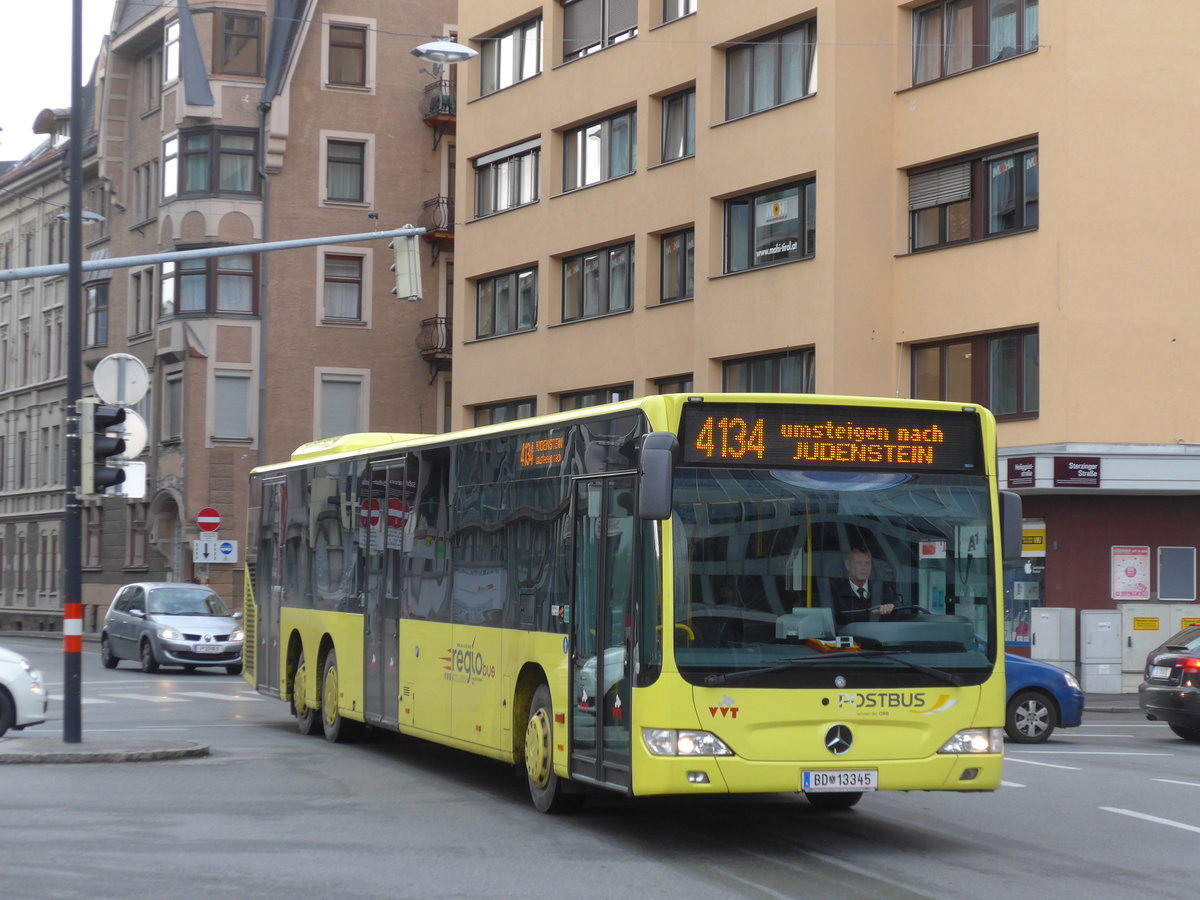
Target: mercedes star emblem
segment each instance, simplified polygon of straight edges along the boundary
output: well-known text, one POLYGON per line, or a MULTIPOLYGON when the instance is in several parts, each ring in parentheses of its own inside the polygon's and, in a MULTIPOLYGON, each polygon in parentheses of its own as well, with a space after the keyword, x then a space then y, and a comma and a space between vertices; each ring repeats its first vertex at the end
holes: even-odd
POLYGON ((853 742, 853 735, 849 728, 841 723, 830 727, 825 736, 825 747, 833 754, 839 756, 843 755, 849 751, 853 742))

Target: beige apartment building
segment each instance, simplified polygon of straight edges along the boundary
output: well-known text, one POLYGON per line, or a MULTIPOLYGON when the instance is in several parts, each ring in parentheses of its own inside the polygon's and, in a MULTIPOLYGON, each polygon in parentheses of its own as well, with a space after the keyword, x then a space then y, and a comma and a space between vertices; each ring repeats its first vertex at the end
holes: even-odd
MULTIPOLYGON (((145 497, 92 500, 84 508, 84 628, 91 632, 118 585, 139 580, 196 580, 211 583, 236 610, 242 602, 248 474, 255 465, 283 461, 303 442, 352 431, 431 432, 444 429, 449 391, 449 322, 453 243, 454 85, 451 70, 412 57, 413 47, 454 33, 454 4, 445 0, 117 0, 112 28, 92 74, 86 205, 103 223, 85 233, 84 260, 151 256, 173 251, 229 247, 213 257, 150 262, 85 273, 84 396, 92 394, 91 373, 101 359, 116 352, 136 355, 150 372, 150 392, 135 408, 147 424, 145 497), (392 253, 385 238, 258 253, 239 252, 238 245, 384 231, 407 225, 427 227, 421 246, 423 298, 410 303, 393 296, 392 253), (201 531, 196 518, 203 508, 219 513, 219 531, 201 531), (216 539, 218 548, 210 563, 197 548, 216 539)), ((7 536, 0 613, 9 627, 44 627, 9 565, 40 573, 49 563, 25 543, 19 561, 7 536)), ((62 520, 62 467, 49 488, 56 501, 48 511, 4 496, 41 490, 41 479, 0 482, 0 499, 13 535, 27 534, 34 514, 62 520)), ((10 354, 6 386, 16 407, 40 385, 19 375, 23 364, 10 354)), ((26 455, 41 453, 31 439, 2 459, 10 472, 27 471, 26 455)), ((38 604, 59 611, 61 557, 38 604)), ((55 281, 54 307, 60 310, 65 287, 55 281)))
POLYGON ((1195 600, 1195 548, 1200 542, 1200 418, 1192 412, 1200 371, 1196 303, 1200 256, 1187 250, 1200 236, 1190 137, 1197 99, 1182 88, 1200 75, 1193 39, 1200 30, 1200 8, 1186 0, 1163 0, 1151 17, 1109 0, 950 0, 934 2, 645 0, 461 0, 457 14, 463 40, 481 53, 459 73, 454 423, 468 425, 663 391, 764 390, 971 400, 988 404, 999 418, 1001 482, 1024 495, 1027 556, 1008 584, 1009 639, 1027 643, 1030 614, 1040 606, 1115 610, 1122 601, 1161 602, 1164 634, 1175 630, 1165 600, 1195 600))

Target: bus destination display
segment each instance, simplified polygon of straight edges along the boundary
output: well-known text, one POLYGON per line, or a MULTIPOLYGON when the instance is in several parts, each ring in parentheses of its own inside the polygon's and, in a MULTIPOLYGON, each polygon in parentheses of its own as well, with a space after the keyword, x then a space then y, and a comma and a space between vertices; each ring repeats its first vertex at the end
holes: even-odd
POLYGON ((981 422, 978 414, 897 408, 707 403, 685 405, 681 421, 682 463, 779 467, 875 469, 983 473, 981 422))

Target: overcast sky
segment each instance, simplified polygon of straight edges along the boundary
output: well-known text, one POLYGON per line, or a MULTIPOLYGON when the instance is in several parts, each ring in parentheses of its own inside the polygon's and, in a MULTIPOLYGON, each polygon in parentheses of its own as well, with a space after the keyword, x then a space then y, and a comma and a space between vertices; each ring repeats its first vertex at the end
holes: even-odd
MULTIPOLYGON (((71 58, 72 0, 0 0, 0 129, 0 160, 19 160, 46 138, 32 133, 33 120, 43 108, 69 108, 71 97, 71 58)), ((110 27, 114 0, 82 0, 82 70, 84 83, 89 77, 103 36, 110 27)))

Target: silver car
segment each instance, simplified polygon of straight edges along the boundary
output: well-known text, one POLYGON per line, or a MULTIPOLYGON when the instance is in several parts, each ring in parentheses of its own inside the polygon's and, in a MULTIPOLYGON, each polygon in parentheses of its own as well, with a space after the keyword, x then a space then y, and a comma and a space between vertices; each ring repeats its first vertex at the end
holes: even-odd
POLYGON ((206 586, 186 583, 145 582, 126 585, 117 592, 106 614, 101 635, 101 661, 106 668, 115 668, 122 659, 137 660, 144 672, 153 673, 162 665, 181 666, 189 670, 199 666, 223 666, 230 675, 241 673, 244 635, 240 613, 232 614, 216 593, 206 586))
POLYGON ((5 648, 0 648, 0 737, 10 729, 20 730, 28 726, 44 722, 47 716, 48 704, 48 694, 40 671, 36 669, 22 656, 5 648))

